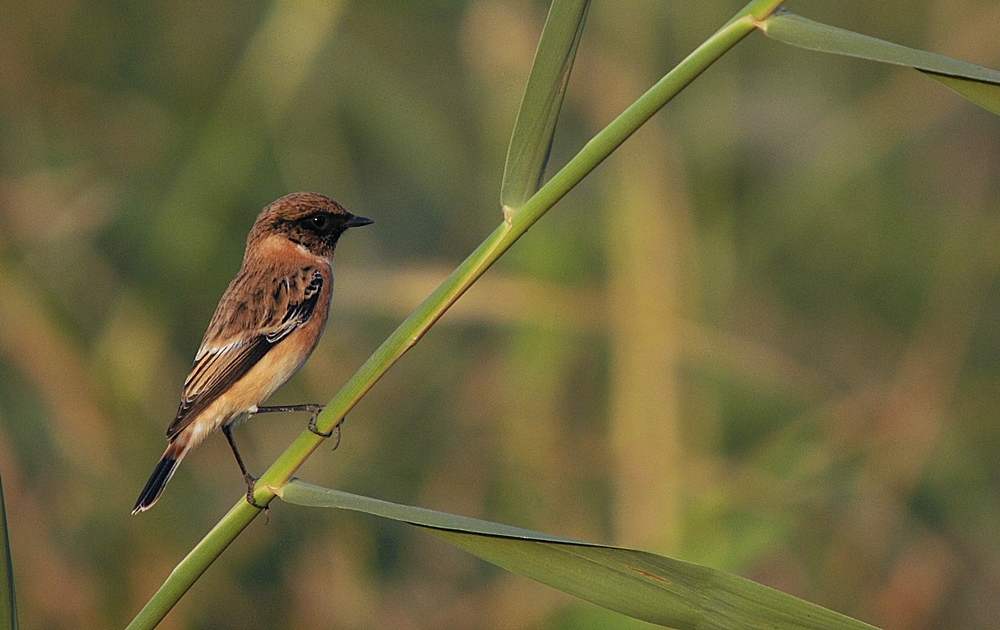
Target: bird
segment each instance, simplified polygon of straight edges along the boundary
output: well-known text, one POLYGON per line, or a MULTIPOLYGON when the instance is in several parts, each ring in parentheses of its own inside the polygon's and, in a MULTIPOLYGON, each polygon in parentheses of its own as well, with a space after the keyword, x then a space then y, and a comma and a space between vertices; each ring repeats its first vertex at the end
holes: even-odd
POLYGON ((242 266, 220 299, 183 386, 178 411, 166 434, 169 443, 136 502, 132 515, 153 507, 184 457, 208 436, 221 428, 233 451, 247 485, 247 501, 254 505, 253 490, 256 478, 249 474, 232 437, 232 427, 255 414, 279 411, 312 411, 308 429, 326 438, 334 434, 317 431, 315 421, 322 406, 309 404, 278 407, 260 406, 304 364, 320 340, 328 317, 333 291, 332 259, 338 240, 347 229, 372 224, 373 220, 352 214, 330 198, 317 193, 301 192, 284 196, 262 209, 249 233, 242 266))

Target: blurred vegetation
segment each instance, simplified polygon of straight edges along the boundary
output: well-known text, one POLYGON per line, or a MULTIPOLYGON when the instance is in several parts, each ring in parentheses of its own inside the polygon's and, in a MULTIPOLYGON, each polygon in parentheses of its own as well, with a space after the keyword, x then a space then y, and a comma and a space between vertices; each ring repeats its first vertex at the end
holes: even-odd
MULTIPOLYGON (((995 117, 915 72, 794 50, 753 35, 702 76, 525 236, 348 417, 340 449, 311 457, 300 476, 327 486, 580 538, 641 548, 733 571, 885 628, 994 628, 1000 620, 1000 189, 1000 126, 995 117)), ((274 402, 325 401, 394 327, 498 222, 503 157, 547 5, 519 0, 196 2, 133 3, 0 0, 0 454, 23 628, 121 627, 243 490, 225 440, 212 438, 191 455, 154 511, 131 518, 130 507, 161 450, 184 376, 216 302, 239 264, 247 231, 260 207, 289 191, 315 189, 378 223, 343 240, 337 260, 338 288, 327 336, 302 372, 275 396, 274 402)), ((255 522, 168 616, 164 628, 594 628, 643 626, 477 562, 423 534, 355 515, 317 513, 275 503, 268 520, 255 522)), ((556 166, 743 4, 636 1, 592 5, 553 151, 556 166)), ((796 0, 788 8, 818 20, 992 67, 1000 67, 1000 8, 993 2, 950 1, 830 3, 796 0)), ((262 470, 302 428, 307 419, 261 417, 238 431, 253 470, 262 470)))

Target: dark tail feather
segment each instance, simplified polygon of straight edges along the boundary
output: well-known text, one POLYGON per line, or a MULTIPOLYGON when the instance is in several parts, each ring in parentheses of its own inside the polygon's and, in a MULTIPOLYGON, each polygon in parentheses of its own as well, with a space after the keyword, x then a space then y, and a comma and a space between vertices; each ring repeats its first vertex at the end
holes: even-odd
POLYGON ((133 515, 146 510, 153 506, 158 499, 171 478, 184 455, 184 451, 177 452, 172 443, 161 458, 138 499, 132 512, 133 515))

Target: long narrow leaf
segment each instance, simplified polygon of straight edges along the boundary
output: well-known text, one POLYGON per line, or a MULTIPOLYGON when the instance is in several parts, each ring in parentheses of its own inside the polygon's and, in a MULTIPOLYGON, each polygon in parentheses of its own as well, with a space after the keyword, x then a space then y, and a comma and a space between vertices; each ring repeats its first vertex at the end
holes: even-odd
POLYGON ((0 483, 0 630, 16 630, 18 626, 14 584, 13 567, 11 558, 7 525, 5 503, 3 494, 2 483, 0 483))
POLYGON ((415 525, 491 563, 628 616, 672 628, 725 629, 800 629, 850 630, 871 629, 869 625, 751 581, 719 570, 641 551, 582 542, 481 520, 383 501, 319 487, 294 478, 274 492, 286 502, 311 507, 326 507, 353 510, 415 525))
POLYGON ((539 188, 550 152, 557 120, 591 0, 553 0, 539 43, 509 145, 501 190, 501 202, 505 214, 520 208, 539 188))
POLYGON ((767 36, 784 43, 806 49, 849 56, 914 68, 928 75, 973 102, 996 114, 1000 114, 1000 71, 957 60, 940 55, 910 48, 846 30, 815 22, 786 11, 779 11, 761 22, 759 27, 767 36))

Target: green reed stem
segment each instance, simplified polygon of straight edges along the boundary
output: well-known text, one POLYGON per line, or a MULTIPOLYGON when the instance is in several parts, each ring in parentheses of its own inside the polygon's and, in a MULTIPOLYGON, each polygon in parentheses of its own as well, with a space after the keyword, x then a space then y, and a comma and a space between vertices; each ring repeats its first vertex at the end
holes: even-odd
MULTIPOLYGON (((466 290, 532 225, 662 107, 713 63, 754 29, 756 22, 765 18, 781 5, 784 0, 754 0, 687 57, 585 145, 582 150, 520 208, 507 213, 507 218, 394 332, 371 356, 333 398, 316 422, 319 430, 326 432, 336 426, 392 365, 408 351, 466 290)), ((260 512, 242 498, 175 568, 161 587, 130 624, 128 630, 153 628, 217 557, 260 512)), ((254 497, 257 504, 266 505, 275 497, 274 489, 283 485, 324 440, 310 431, 303 431, 263 475, 257 485, 254 497)))

